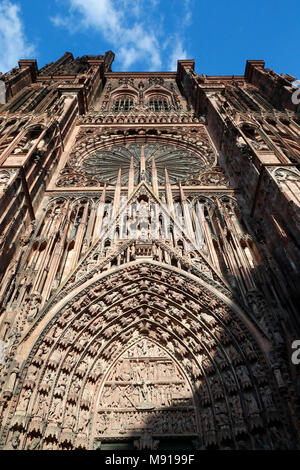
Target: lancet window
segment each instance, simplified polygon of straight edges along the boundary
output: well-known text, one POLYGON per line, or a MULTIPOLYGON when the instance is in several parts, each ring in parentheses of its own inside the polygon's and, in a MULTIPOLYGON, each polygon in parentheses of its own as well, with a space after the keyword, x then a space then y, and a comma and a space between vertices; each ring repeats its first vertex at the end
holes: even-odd
POLYGON ((134 105, 134 101, 132 97, 133 96, 119 96, 114 102, 114 108, 113 108, 115 112, 119 112, 122 111, 127 112, 133 109, 134 105))
POLYGON ((149 101, 149 106, 150 110, 155 111, 168 111, 170 108, 168 101, 165 97, 161 96, 153 96, 155 97, 151 97, 149 101))

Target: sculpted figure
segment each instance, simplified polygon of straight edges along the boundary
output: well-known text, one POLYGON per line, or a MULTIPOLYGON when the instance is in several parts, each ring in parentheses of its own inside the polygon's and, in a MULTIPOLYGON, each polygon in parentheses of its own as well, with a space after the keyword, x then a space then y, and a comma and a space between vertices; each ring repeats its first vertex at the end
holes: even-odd
POLYGON ((251 393, 246 395, 245 394, 245 398, 247 403, 248 408, 248 412, 250 416, 259 414, 259 409, 255 398, 253 394, 251 393))
POLYGON ((244 342, 244 351, 247 357, 251 360, 253 360, 257 358, 257 354, 252 345, 248 339, 245 339, 244 342))
POLYGON ((47 450, 55 450, 55 446, 54 442, 49 441, 45 443, 45 445, 44 449, 47 450))
POLYGON ((279 387, 285 387, 285 382, 284 384, 283 378, 281 372, 282 371, 278 368, 276 369, 274 369, 274 373, 277 383, 279 387))
POLYGON ((54 379, 54 376, 55 372, 46 371, 45 375, 44 375, 42 383, 46 384, 49 387, 51 387, 53 383, 54 379))
POLYGON ((72 308, 73 312, 78 312, 80 310, 83 303, 84 299, 82 296, 79 300, 73 303, 72 308))
POLYGON ((66 377, 62 377, 57 384, 54 391, 54 394, 57 396, 63 397, 64 394, 66 389, 66 377))
POLYGON ((74 323, 74 328, 78 330, 82 328, 88 323, 89 319, 90 318, 88 314, 84 314, 81 318, 77 319, 74 323))
POLYGON ((248 373, 246 366, 242 365, 237 368, 236 369, 237 374, 241 382, 243 388, 251 387, 251 380, 248 373))
POLYGON ((207 332, 203 332, 202 338, 202 342, 209 348, 207 349, 212 349, 215 345, 216 344, 214 338, 213 340, 212 336, 208 335, 207 332))
POLYGON ((74 366, 76 361, 76 357, 72 355, 73 356, 69 355, 68 355, 65 360, 64 365, 66 370, 72 370, 73 366, 74 366))
POLYGON ((256 362, 252 367, 252 372, 258 383, 264 383, 266 380, 266 378, 263 367, 262 366, 259 362, 256 362))
POLYGON ((77 377, 74 377, 72 383, 70 392, 71 391, 76 397, 78 393, 79 394, 81 387, 81 378, 77 377))
POLYGON ((85 356, 80 362, 79 366, 78 366, 77 370, 81 376, 83 376, 88 368, 89 368, 89 362, 88 356, 85 356))
POLYGON ((12 436, 9 442, 6 444, 5 449, 6 450, 15 450, 19 447, 20 443, 20 433, 19 431, 15 431, 12 436))
POLYGON ((60 362, 62 355, 62 353, 58 350, 60 349, 55 349, 51 356, 50 357, 50 361, 58 364, 60 362))
POLYGON ((66 411, 66 413, 64 423, 64 427, 72 430, 75 428, 76 420, 73 407, 69 406, 66 411))
POLYGON ((216 321, 214 317, 205 313, 202 313, 201 315, 201 319, 203 319, 209 326, 214 327, 216 325, 216 321))
POLYGON ((84 348, 86 344, 89 341, 90 337, 90 336, 87 332, 80 336, 80 337, 78 341, 78 344, 83 348, 84 348))
POLYGON ((38 401, 35 412, 34 411, 33 415, 35 418, 39 418, 42 420, 43 420, 46 414, 48 407, 47 401, 45 397, 41 394, 38 394, 38 401))
POLYGON ((51 336, 54 340, 58 338, 60 336, 62 329, 57 325, 55 325, 51 330, 49 334, 49 336, 51 336))
POLYGON ((222 374, 223 379, 227 388, 229 392, 232 392, 236 390, 237 388, 237 386, 233 375, 231 371, 227 371, 222 374))
POLYGON ((265 313, 267 308, 266 302, 263 298, 261 293, 255 289, 249 291, 247 295, 247 299, 248 303, 251 308, 254 315, 257 320, 259 321, 265 313))
POLYGON ((234 395, 231 399, 230 398, 232 416, 233 420, 235 423, 239 423, 244 421, 243 415, 242 408, 239 396, 234 395))
POLYGON ((240 340, 244 338, 245 338, 245 334, 241 327, 240 326, 238 322, 235 322, 234 324, 233 331, 236 337, 240 340))
POLYGON ((111 388, 106 386, 103 391, 102 394, 102 400, 101 398, 102 405, 104 408, 108 408, 111 407, 112 401, 111 388))
POLYGON ((204 383, 200 385, 198 392, 199 393, 200 399, 203 405, 208 404, 210 402, 210 398, 208 390, 206 385, 204 383))
POLYGON ((32 322, 36 317, 38 315, 39 309, 40 304, 42 299, 39 293, 35 293, 31 295, 28 305, 26 309, 26 313, 27 319, 28 322, 32 322))
POLYGON ((90 413, 89 411, 85 409, 86 410, 81 411, 79 420, 78 429, 78 433, 83 433, 87 435, 88 433, 88 429, 90 421, 90 413))
POLYGON ((74 340, 77 334, 73 329, 69 328, 68 328, 66 332, 65 332, 61 341, 62 343, 67 344, 71 344, 74 340))
POLYGON ((261 394, 263 402, 266 408, 274 408, 274 404, 272 391, 271 391, 270 387, 266 386, 265 387, 261 389, 261 394))
POLYGON ((27 379, 33 381, 35 381, 38 373, 38 369, 35 365, 31 365, 28 370, 27 375, 27 379))
POLYGON ((241 363, 242 359, 240 355, 235 348, 231 344, 228 348, 228 352, 230 357, 233 364, 237 364, 241 363))
POLYGON ((227 360, 223 353, 218 349, 214 355, 213 356, 214 361, 215 361, 220 368, 220 369, 224 369, 225 368, 227 364, 227 360))
POLYGON ((210 408, 206 408, 208 409, 204 409, 201 413, 201 421, 204 434, 214 429, 213 418, 212 412, 210 408))
POLYGON ((22 393, 20 399, 17 409, 19 411, 26 412, 28 405, 32 392, 30 389, 24 389, 22 393))
POLYGON ((216 375, 212 380, 211 383, 211 388, 213 395, 215 399, 222 398, 223 396, 223 391, 221 386, 220 381, 216 375))
POLYGON ((225 335, 225 331, 222 329, 217 325, 214 329, 213 332, 216 337, 222 342, 223 338, 227 335, 225 335))
POLYGON ((64 322, 70 319, 70 317, 72 314, 72 309, 71 307, 67 309, 63 314, 61 318, 63 321, 64 322))
POLYGON ((56 422, 60 424, 62 420, 63 410, 61 397, 55 397, 53 400, 52 406, 51 410, 49 414, 49 421, 51 421, 56 422))
POLYGON ((27 450, 38 450, 40 446, 41 438, 39 437, 35 437, 27 447, 27 450))
POLYGON ((181 304, 184 300, 184 295, 176 292, 174 291, 173 290, 170 294, 175 301, 181 304))
POLYGON ((8 336, 7 339, 8 340, 6 344, 6 357, 8 357, 11 349, 13 345, 16 340, 20 335, 18 328, 14 327, 8 336))
POLYGON ((204 370, 208 372, 209 373, 213 367, 212 363, 208 357, 209 356, 203 356, 202 363, 204 370))
POLYGON ((92 372, 95 376, 100 377, 103 375, 104 371, 104 367, 101 360, 98 360, 95 365, 92 371, 92 372))
POLYGON ((230 323, 231 319, 231 315, 225 308, 221 307, 219 307, 216 311, 222 319, 226 324, 230 323))
POLYGON ((217 423, 221 428, 227 425, 228 425, 228 414, 226 406, 227 405, 223 402, 216 402, 214 405, 215 408, 216 418, 217 423))

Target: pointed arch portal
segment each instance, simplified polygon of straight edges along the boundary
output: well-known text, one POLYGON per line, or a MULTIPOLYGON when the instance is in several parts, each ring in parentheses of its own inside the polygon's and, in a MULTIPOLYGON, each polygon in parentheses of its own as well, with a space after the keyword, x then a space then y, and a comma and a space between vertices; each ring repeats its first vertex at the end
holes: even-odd
POLYGON ((63 449, 106 448, 110 445, 133 445, 137 448, 158 448, 165 445, 177 446, 180 439, 197 448, 240 448, 244 441, 255 449, 261 441, 267 446, 273 446, 270 431, 273 424, 280 427, 277 398, 271 392, 270 385, 271 377, 264 356, 264 339, 236 305, 215 289, 191 274, 170 266, 140 260, 98 275, 76 289, 54 305, 23 339, 22 350, 27 355, 19 382, 14 414, 6 427, 8 439, 22 435, 21 448, 63 449), (34 346, 30 351, 27 345, 31 344, 36 337, 34 346))

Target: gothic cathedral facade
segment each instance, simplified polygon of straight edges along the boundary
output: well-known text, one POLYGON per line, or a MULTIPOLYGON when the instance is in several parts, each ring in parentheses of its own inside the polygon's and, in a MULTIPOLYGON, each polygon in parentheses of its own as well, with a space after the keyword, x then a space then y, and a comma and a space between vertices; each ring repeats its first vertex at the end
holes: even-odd
POLYGON ((300 209, 300 105, 293 104, 293 76, 274 73, 260 60, 247 60, 244 76, 208 76, 195 73, 193 60, 179 60, 177 72, 112 72, 113 52, 74 59, 70 52, 39 70, 35 60, 19 60, 19 66, 0 77, 5 96, 0 108, 0 372, 0 448, 22 450, 95 449, 299 449, 300 366, 296 348, 300 335, 300 209))

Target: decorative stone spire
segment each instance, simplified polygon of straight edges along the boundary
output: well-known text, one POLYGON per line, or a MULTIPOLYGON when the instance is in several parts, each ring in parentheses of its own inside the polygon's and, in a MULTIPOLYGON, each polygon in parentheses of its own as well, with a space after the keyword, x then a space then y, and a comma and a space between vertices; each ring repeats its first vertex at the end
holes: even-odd
POLYGON ((159 197, 158 180, 157 174, 157 170, 154 156, 152 156, 152 184, 153 190, 156 196, 159 197))
POLYGON ((169 207, 169 210, 172 215, 174 215, 174 208, 173 199, 170 181, 169 178, 167 169, 165 166, 165 187, 167 203, 169 207))
POLYGON ((105 182, 103 189, 100 199, 98 208, 97 213, 95 225, 96 229, 94 233, 94 237, 93 242, 97 239, 100 234, 101 228, 104 212, 106 197, 106 189, 107 185, 105 182))
POLYGON ((128 199, 132 193, 134 189, 134 161, 132 156, 131 159, 131 160, 129 172, 128 189, 128 199))
POLYGON ((145 181, 146 177, 146 165, 145 160, 144 147, 143 145, 141 149, 140 162, 140 181, 145 181))
POLYGON ((188 235, 190 239, 194 241, 194 233, 192 223, 191 216, 184 192, 180 182, 179 183, 180 195, 181 199, 182 207, 184 218, 184 226, 186 231, 187 229, 187 235, 188 235))
POLYGON ((117 214, 119 210, 120 206, 120 202, 121 186, 121 168, 119 168, 117 180, 115 190, 114 199, 113 210, 113 214, 117 214))

